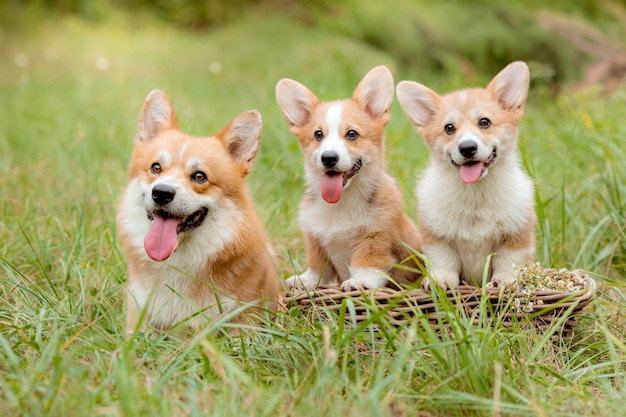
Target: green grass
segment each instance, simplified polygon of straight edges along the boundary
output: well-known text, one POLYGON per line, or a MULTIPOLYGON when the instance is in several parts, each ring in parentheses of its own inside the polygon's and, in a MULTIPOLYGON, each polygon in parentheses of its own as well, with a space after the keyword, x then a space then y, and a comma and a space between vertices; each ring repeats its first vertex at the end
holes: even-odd
MULTIPOLYGON (((123 306, 126 264, 114 231, 115 204, 123 187, 138 115, 145 97, 152 88, 164 89, 175 104, 183 130, 197 134, 213 133, 239 113, 255 107, 264 115, 264 133, 260 154, 250 180, 258 211, 281 258, 278 263, 281 278, 305 267, 303 244, 297 222, 297 207, 303 187, 301 154, 274 102, 274 85, 282 77, 298 78, 325 99, 349 96, 364 73, 383 63, 393 68, 396 79, 415 79, 445 89, 450 88, 440 73, 416 74, 378 48, 279 16, 248 19, 205 33, 188 33, 146 20, 132 26, 122 15, 115 23, 86 24, 78 20, 54 17, 22 31, 0 31, 0 276, 0 414, 5 416, 272 415, 423 416, 614 416, 626 414, 625 225, 626 129, 623 123, 626 89, 603 97, 598 91, 564 92, 556 98, 540 88, 532 89, 521 129, 520 147, 525 164, 536 181, 539 223, 537 227, 538 258, 543 264, 590 270, 603 285, 596 300, 586 310, 572 341, 554 344, 549 337, 482 322, 474 324, 444 303, 441 308, 453 316, 450 334, 440 335, 416 325, 398 331, 377 314, 371 319, 384 331, 344 326, 341 320, 324 320, 292 310, 237 340, 218 333, 229 326, 221 321, 186 341, 156 333, 125 339, 123 306)), ((408 215, 415 217, 414 182, 428 160, 427 148, 395 103, 386 144, 389 167, 404 192, 408 215)), ((450 74, 457 89, 462 73, 450 74)), ((480 74, 481 84, 494 74, 480 74)))

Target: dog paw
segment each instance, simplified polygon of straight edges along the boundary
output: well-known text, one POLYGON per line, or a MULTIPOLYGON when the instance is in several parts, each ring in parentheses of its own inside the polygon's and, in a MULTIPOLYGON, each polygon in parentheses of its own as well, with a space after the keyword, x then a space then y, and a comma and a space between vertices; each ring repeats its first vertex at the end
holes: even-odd
POLYGON ((490 281, 494 286, 501 287, 509 286, 513 284, 515 280, 515 274, 516 273, 512 272, 510 274, 500 275, 493 275, 490 281))
POLYGON ((387 279, 380 270, 373 269, 354 269, 352 277, 342 282, 341 285, 342 291, 346 292, 354 290, 378 288, 383 287, 387 284, 387 279))
POLYGON ((421 285, 424 290, 429 290, 433 284, 439 286, 444 290, 451 289, 455 289, 459 284, 459 279, 458 274, 454 273, 432 273, 426 277, 422 280, 421 285))
POLYGON ((290 289, 303 290, 303 289, 310 290, 315 288, 319 285, 320 279, 320 274, 308 270, 300 275, 296 275, 292 276, 285 281, 285 285, 290 289))
POLYGON ((341 287, 342 291, 347 292, 354 290, 364 289, 367 288, 362 282, 355 278, 350 278, 341 283, 341 287))

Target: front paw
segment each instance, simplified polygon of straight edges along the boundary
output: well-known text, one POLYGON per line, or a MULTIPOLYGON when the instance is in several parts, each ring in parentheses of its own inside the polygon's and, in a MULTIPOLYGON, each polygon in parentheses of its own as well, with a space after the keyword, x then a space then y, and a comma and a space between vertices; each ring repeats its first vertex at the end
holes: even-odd
POLYGON ((292 276, 285 281, 286 286, 291 289, 302 290, 311 290, 315 288, 319 285, 320 279, 320 274, 312 271, 308 270, 300 275, 296 275, 292 276))
POLYGON ((354 269, 352 277, 342 282, 341 287, 342 291, 346 292, 354 290, 380 288, 385 286, 388 281, 383 272, 375 269, 354 269))
POLYGON ((424 290, 429 290, 432 285, 436 285, 440 287, 444 290, 457 288, 459 284, 459 278, 458 273, 450 272, 433 272, 422 280, 421 285, 424 290))
POLYGON ((510 286, 515 283, 516 275, 515 271, 511 271, 510 273, 502 274, 493 274, 493 275, 490 281, 494 286, 501 287, 510 286))

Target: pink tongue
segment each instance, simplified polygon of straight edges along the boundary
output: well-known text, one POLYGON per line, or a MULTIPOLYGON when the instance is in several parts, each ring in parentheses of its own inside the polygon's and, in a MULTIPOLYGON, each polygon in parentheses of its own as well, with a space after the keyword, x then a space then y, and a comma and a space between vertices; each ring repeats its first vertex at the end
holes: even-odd
POLYGON ((144 240, 144 247, 148 255, 155 261, 165 261, 177 248, 178 244, 177 229, 179 222, 179 220, 175 218, 165 218, 155 214, 151 227, 144 240))
POLYGON ((336 203, 340 200, 343 186, 343 175, 340 173, 326 173, 323 177, 321 187, 321 194, 323 199, 328 203, 332 204, 336 203))
POLYGON ((462 181, 467 184, 473 183, 477 182, 480 178, 484 165, 483 163, 479 162, 478 163, 466 164, 460 166, 460 176, 462 181))

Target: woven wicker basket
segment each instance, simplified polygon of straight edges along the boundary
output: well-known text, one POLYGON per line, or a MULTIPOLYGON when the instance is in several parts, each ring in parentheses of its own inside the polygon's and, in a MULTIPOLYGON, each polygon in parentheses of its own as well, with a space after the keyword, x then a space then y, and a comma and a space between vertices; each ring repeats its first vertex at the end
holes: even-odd
MULTIPOLYGON (((459 312, 478 321, 480 313, 481 293, 488 298, 490 314, 497 316, 502 325, 509 327, 516 323, 523 327, 533 327, 542 332, 548 330, 556 320, 562 320, 562 325, 555 329, 554 339, 570 338, 583 308, 592 300, 596 287, 594 280, 582 271, 576 270, 566 272, 575 279, 568 290, 537 290, 521 294, 513 291, 502 291, 498 288, 479 288, 462 284, 453 291, 449 290, 444 293, 450 302, 456 306, 459 312)), ((442 301, 430 292, 419 289, 394 290, 389 288, 344 292, 337 286, 325 286, 309 291, 297 291, 285 297, 285 303, 289 308, 298 307, 302 310, 328 316, 339 311, 342 307, 342 300, 353 299, 352 307, 346 310, 345 318, 348 323, 358 323, 368 319, 373 311, 384 311, 392 325, 401 326, 413 320, 426 317, 433 328, 447 327, 445 316, 441 311, 442 301)), ((560 271, 545 269, 544 275, 556 274, 560 271)))

